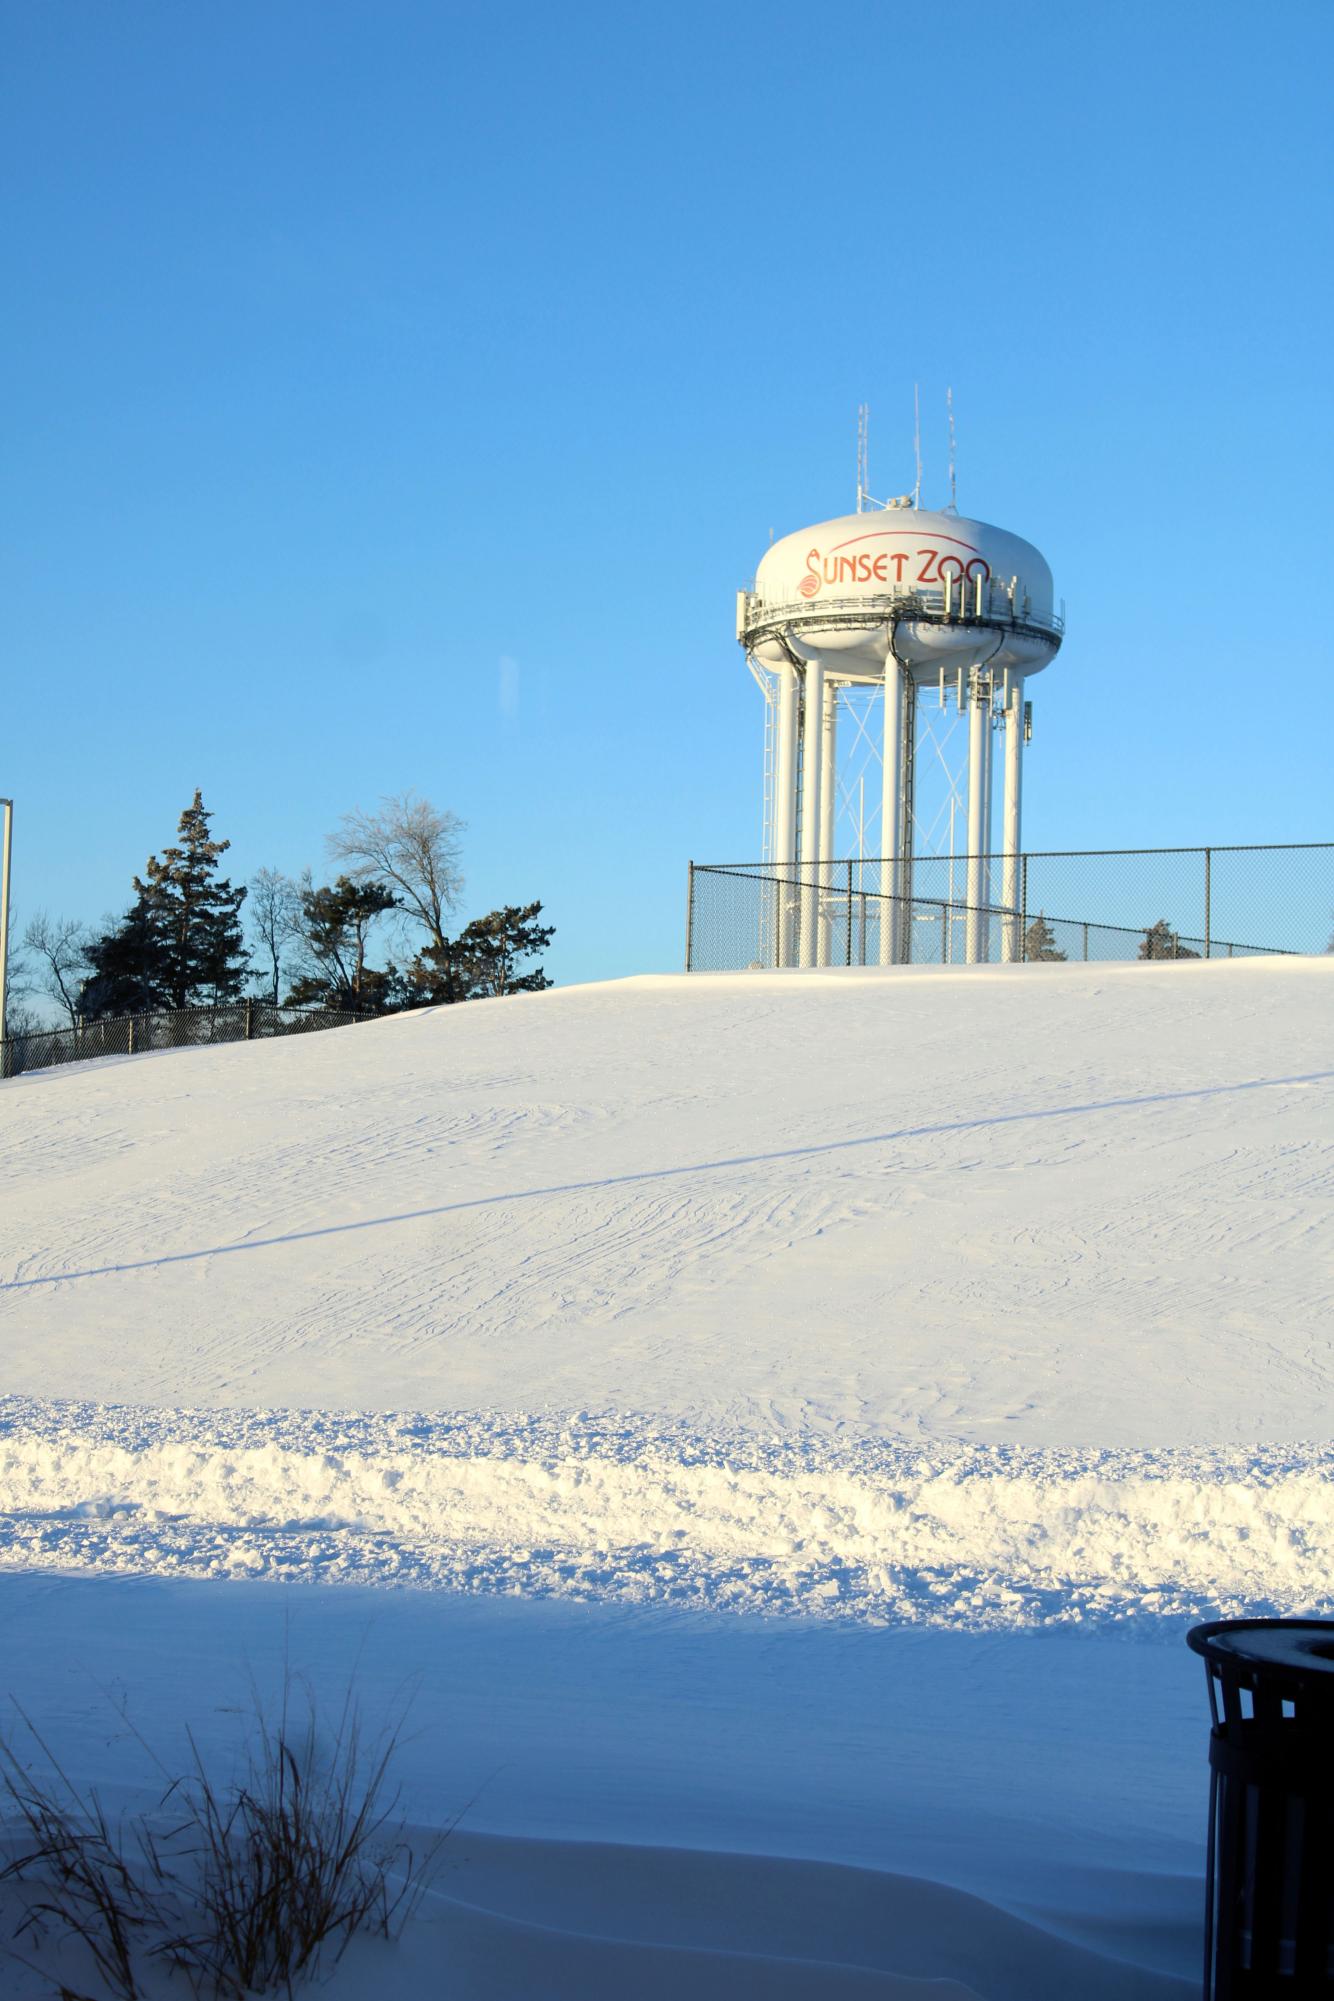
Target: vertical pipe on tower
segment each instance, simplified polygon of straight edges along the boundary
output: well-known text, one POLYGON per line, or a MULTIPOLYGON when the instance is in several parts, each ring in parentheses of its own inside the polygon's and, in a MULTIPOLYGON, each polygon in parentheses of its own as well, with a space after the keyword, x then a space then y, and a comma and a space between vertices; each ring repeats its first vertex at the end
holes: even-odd
POLYGON ((818 898, 817 877, 822 826, 821 805, 821 781, 824 698, 824 668, 818 657, 807 662, 805 669, 805 700, 802 745, 800 940, 799 962, 802 967, 815 965, 818 898))
POLYGON ((966 959, 968 964, 977 964, 981 955, 984 847, 985 773, 985 754, 989 728, 989 703, 982 674, 974 668, 970 681, 968 791, 968 855, 966 930, 966 959))
MULTIPOLYGON (((837 686, 826 678, 824 689, 821 742, 821 812, 820 861, 826 865, 835 859, 837 686)), ((823 866, 820 871, 819 903, 822 908, 818 931, 818 963, 823 966, 830 962, 832 921, 828 891, 832 885, 829 868, 823 866)))
POLYGON ((883 776, 881 838, 882 863, 880 917, 880 964, 898 963, 901 928, 898 899, 900 892, 900 852, 902 821, 904 684, 902 667, 891 649, 886 657, 882 757, 883 776))
POLYGON ((984 962, 990 959, 991 911, 995 899, 992 875, 993 833, 993 775, 995 734, 992 701, 992 682, 988 675, 985 693, 983 765, 982 911, 980 921, 980 957, 984 962))
POLYGON ((773 861, 778 882, 779 935, 776 944, 777 965, 788 966, 793 960, 791 881, 796 859, 799 688, 797 670, 789 661, 778 667, 779 691, 776 744, 775 748, 773 861))
POLYGON ((1022 920, 1020 914, 1020 878, 1023 730, 1023 679, 1011 679, 1005 725, 1005 759, 1003 823, 1004 877, 1002 897, 1007 913, 1004 935, 1004 957, 1007 962, 1018 962, 1022 956, 1022 920))

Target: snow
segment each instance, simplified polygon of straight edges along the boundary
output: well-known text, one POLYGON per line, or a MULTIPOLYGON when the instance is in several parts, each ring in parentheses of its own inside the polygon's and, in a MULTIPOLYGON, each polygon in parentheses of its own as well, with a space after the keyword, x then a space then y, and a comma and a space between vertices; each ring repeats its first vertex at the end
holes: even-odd
POLYGON ((1206 1711, 1184 1626, 1216 1612, 1331 1610, 1329 1213, 1334 959, 653 977, 435 1011, 298 1041, 154 1055, 29 1075, 0 1086, 0 1676, 81 1774, 136 1798, 146 1783, 115 1705, 169 1736, 190 1722, 223 1761, 248 1679, 289 1658, 324 1689, 351 1673, 371 1705, 420 1682, 404 1805, 435 1826, 466 1805, 438 1888, 400 1948, 360 1947, 329 1991, 348 2001, 375 1994, 855 1993, 1129 1997, 1197 1989, 1206 1711))
MULTIPOLYGON (((902 1979, 951 1979, 988 2001, 1060 2001, 1197 1994, 1207 1719, 1200 1663, 1178 1642, 1061 1634, 890 1630, 528 1598, 175 1582, 50 1576, 0 1576, 0 1613, 13 1655, 12 1689, 112 1805, 156 1800, 164 1783, 119 1713, 121 1703, 171 1769, 186 1686, 190 1718, 223 1769, 258 1692, 272 1700, 289 1659, 316 1677, 331 1708, 351 1675, 372 1712, 393 1715, 410 1699, 401 1775, 408 1818, 435 1823, 467 1809, 446 1847, 438 1919, 416 1943, 423 1984, 398 1971, 399 1954, 369 1949, 366 1994, 620 1997, 629 1992, 713 1996, 838 1993, 829 1965, 863 1969, 847 1991, 898 1997, 902 1979)), ((338 2001, 363 2001, 352 1980, 331 1990, 338 2001)))
POLYGON ((0 1090, 8 1149, 0 1307, 11 1392, 174 1406, 625 1411, 762 1428, 1107 1447, 1303 1438, 1327 1394, 1333 1278, 1314 1237, 1330 1167, 1331 961, 644 978, 429 1012, 290 1042, 168 1053, 24 1076, 0 1090))
POLYGON ((130 1408, 0 1399, 0 1563, 55 1569, 439 1586, 829 1616, 865 1621, 996 1628, 1305 1609, 1327 1599, 1334 1567, 1330 1448, 1097 1450, 715 1435, 624 1420, 486 1418, 443 1412, 375 1416, 130 1408))

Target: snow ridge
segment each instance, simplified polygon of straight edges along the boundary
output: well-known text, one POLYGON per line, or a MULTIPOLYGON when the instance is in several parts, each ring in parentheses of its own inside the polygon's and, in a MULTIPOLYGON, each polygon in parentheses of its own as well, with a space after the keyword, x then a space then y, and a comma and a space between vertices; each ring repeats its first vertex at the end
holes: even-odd
POLYGON ((1063 1626, 1251 1612, 1327 1612, 1334 1608, 1334 1448, 1318 1444, 1255 1448, 1079 1449, 757 1434, 614 1414, 370 1413, 172 1409, 0 1397, 0 1567, 411 1585, 968 1628, 1063 1626))

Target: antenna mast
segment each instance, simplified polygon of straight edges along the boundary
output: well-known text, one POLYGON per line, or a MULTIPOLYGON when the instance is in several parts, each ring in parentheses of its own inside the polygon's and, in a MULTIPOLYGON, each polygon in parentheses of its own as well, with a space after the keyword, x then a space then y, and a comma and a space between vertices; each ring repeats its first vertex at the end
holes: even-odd
POLYGON ((957 512, 956 457, 955 427, 952 396, 952 387, 948 387, 947 392, 950 504, 951 510, 957 512))
POLYGON ((864 512, 869 489, 869 406, 862 402, 858 410, 857 453, 857 497, 856 512, 864 512))
POLYGON ((920 423, 920 400, 919 385, 914 383, 914 438, 916 473, 913 502, 914 508, 920 508, 922 474, 921 432, 920 423))

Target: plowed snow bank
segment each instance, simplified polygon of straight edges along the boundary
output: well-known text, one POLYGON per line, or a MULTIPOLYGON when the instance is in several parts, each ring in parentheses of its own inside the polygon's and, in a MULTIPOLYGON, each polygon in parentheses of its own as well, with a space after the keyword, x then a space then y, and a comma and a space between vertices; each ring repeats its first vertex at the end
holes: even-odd
POLYGON ((628 1420, 577 1423, 464 1416, 230 1415, 29 1404, 0 1399, 0 1566, 407 1583, 854 1617, 866 1621, 997 1627, 1155 1616, 1180 1619, 1236 1609, 1308 1610, 1327 1605, 1334 1568, 1333 1450, 1230 1453, 773 1442, 656 1431, 628 1420))

